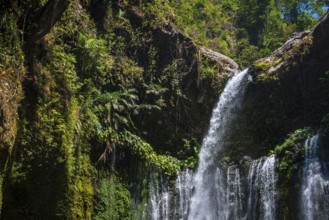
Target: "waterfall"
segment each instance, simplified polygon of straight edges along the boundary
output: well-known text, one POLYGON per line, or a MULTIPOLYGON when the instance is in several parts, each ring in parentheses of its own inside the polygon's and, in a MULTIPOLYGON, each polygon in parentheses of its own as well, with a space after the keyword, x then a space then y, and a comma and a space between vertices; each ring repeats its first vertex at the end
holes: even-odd
POLYGON ((148 209, 144 210, 144 213, 142 219, 162 220, 166 220, 173 219, 182 220, 187 218, 189 208, 190 200, 192 194, 193 184, 193 172, 187 169, 179 173, 175 182, 175 185, 170 187, 164 177, 161 173, 157 173, 151 172, 150 180, 150 199, 149 203, 150 205, 148 209))
POLYGON ((322 220, 329 219, 329 173, 327 168, 328 164, 320 160, 317 155, 319 146, 319 135, 315 135, 310 139, 306 140, 305 145, 305 164, 303 168, 303 174, 301 198, 301 210, 304 220, 310 220, 316 219, 322 220))
POLYGON ((254 160, 250 166, 247 180, 248 190, 247 208, 244 219, 259 219, 274 220, 276 216, 275 214, 276 210, 276 195, 277 191, 276 186, 277 180, 276 165, 277 165, 275 156, 273 155, 271 156, 262 158, 258 160, 254 160))
MULTIPOLYGON (((235 166, 230 166, 226 168, 216 168, 214 179, 215 188, 211 198, 216 200, 217 207, 213 211, 219 220, 224 220, 233 219, 231 220, 242 219, 246 220, 259 219, 272 220, 276 219, 275 210, 276 212, 276 186, 277 178, 276 167, 277 165, 275 155, 268 157, 263 157, 257 160, 251 162, 245 184, 241 176, 241 170, 235 166)), ((178 174, 175 185, 170 188, 166 183, 161 174, 156 175, 151 172, 150 195, 150 208, 149 213, 141 219, 164 220, 172 219, 179 220, 184 220, 188 219, 189 213, 189 206, 194 185, 193 176, 193 172, 189 170, 185 170, 178 174)))
POLYGON ((218 199, 214 198, 213 194, 216 190, 217 185, 216 180, 216 170, 215 161, 216 157, 223 147, 222 145, 225 140, 227 128, 232 119, 234 118, 235 114, 239 109, 244 93, 248 70, 246 69, 230 79, 225 88, 213 112, 208 133, 204 139, 203 142, 199 157, 199 165, 195 177, 195 192, 191 200, 190 211, 188 219, 193 220, 208 220, 219 219, 218 213, 216 210, 221 209, 218 199))
POLYGON ((246 215, 244 219, 255 219, 256 211, 256 202, 254 202, 258 200, 257 196, 258 198, 258 185, 259 175, 255 175, 258 174, 261 167, 261 165, 260 160, 256 160, 254 161, 253 161, 249 169, 248 178, 248 187, 249 189, 248 194, 248 198, 247 211, 246 215))
POLYGON ((151 172, 150 195, 151 208, 150 213, 150 219, 155 220, 160 220, 158 219, 165 220, 169 220, 170 202, 170 196, 167 184, 165 182, 161 174, 159 174, 159 178, 157 178, 155 174, 151 172))
POLYGON ((239 169, 233 167, 229 167, 226 172, 226 182, 224 179, 225 176, 221 170, 218 167, 216 173, 216 194, 214 194, 217 198, 217 203, 218 207, 217 215, 219 219, 240 219, 241 215, 242 207, 242 198, 240 173, 239 169))
POLYGON ((177 202, 175 206, 176 210, 175 212, 178 217, 179 220, 181 220, 186 219, 188 215, 190 199, 192 194, 193 184, 193 172, 189 170, 184 170, 183 172, 179 173, 177 178, 176 180, 175 187, 178 192, 178 197, 177 202))
MULTIPOLYGON (((217 206, 213 212, 217 212, 213 216, 220 220, 237 219, 244 219, 246 220, 257 219, 273 220, 276 219, 277 186, 278 176, 276 171, 277 165, 277 161, 275 155, 268 157, 263 157, 257 160, 251 162, 245 184, 243 184, 243 180, 241 177, 241 170, 234 166, 230 166, 226 169, 220 168, 216 168, 215 176, 214 177, 215 189, 212 193, 212 200, 215 198, 217 206)), ((195 220, 204 219, 198 217, 195 220)))
POLYGON ((267 158, 263 164, 260 175, 260 181, 262 185, 263 192, 262 193, 263 219, 270 220, 274 220, 275 218, 276 204, 276 198, 275 200, 276 192, 276 181, 277 181, 275 169, 276 160, 274 155, 272 156, 267 158))
POLYGON ((173 219, 182 220, 233 220, 242 219, 246 220, 259 219, 274 220, 276 217, 276 186, 277 178, 276 167, 277 165, 275 156, 265 157, 251 161, 247 177, 242 176, 242 172, 237 164, 223 167, 219 166, 218 159, 223 148, 228 134, 229 126, 232 121, 239 112, 247 80, 247 74, 248 70, 244 70, 230 79, 227 84, 213 112, 208 133, 203 142, 199 157, 199 167, 194 175, 192 171, 186 170, 178 174, 174 186, 169 187, 164 182, 162 177, 155 178, 154 174, 151 175, 150 196, 151 210, 148 219, 159 220, 173 219))

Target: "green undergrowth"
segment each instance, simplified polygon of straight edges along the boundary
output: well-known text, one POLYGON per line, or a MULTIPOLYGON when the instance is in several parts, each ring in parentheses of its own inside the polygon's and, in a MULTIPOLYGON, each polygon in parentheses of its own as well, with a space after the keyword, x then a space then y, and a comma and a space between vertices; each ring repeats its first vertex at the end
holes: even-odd
POLYGON ((120 137, 121 141, 120 141, 122 146, 127 146, 132 154, 137 156, 139 158, 146 163, 146 166, 150 166, 156 169, 157 169, 161 170, 164 174, 169 175, 175 175, 180 169, 180 165, 181 165, 180 161, 175 158, 175 157, 156 154, 152 147, 147 143, 142 140, 138 137, 128 132, 124 132, 120 137))
MULTIPOLYGON (((236 14, 240 6, 235 1, 209 2, 194 0, 190 3, 179 1, 108 1, 73 1, 60 20, 49 33, 32 46, 23 44, 47 1, 6 1, 6 6, 11 7, 8 13, 1 14, 0 25, 0 124, 0 152, 0 197, 2 202, 1 219, 130 219, 140 215, 149 196, 150 171, 158 178, 161 174, 172 181, 181 169, 188 167, 192 169, 196 167, 202 138, 208 127, 211 111, 228 78, 220 64, 203 56, 190 38, 183 35, 173 27, 177 24, 183 31, 200 44, 213 48, 224 54, 235 56, 242 66, 246 66, 258 57, 281 44, 286 36, 294 30, 283 26, 279 27, 282 32, 274 31, 279 17, 273 1, 257 4, 260 14, 255 11, 260 21, 266 20, 266 25, 255 30, 247 25, 257 25, 254 18, 236 14), (238 17, 246 17, 247 22, 240 27, 235 27, 238 17), (15 146, 6 169, 6 176, 2 177, 12 145, 15 146), (24 89, 24 98, 20 103, 22 84, 24 89), (2 154, 2 146, 6 146, 6 154, 2 154)), ((283 109, 292 109, 284 104, 282 109, 275 107, 282 103, 282 98, 264 93, 262 102, 256 96, 252 96, 248 118, 253 122, 243 125, 235 121, 233 150, 220 161, 228 167, 245 155, 245 148, 256 157, 268 150, 269 143, 277 143, 278 137, 274 128, 281 127, 278 118, 286 119, 292 116, 278 113, 283 109), (272 137, 276 139, 266 142, 262 137, 272 137), (264 123, 272 129, 263 129, 264 123)), ((300 167, 302 159, 302 143, 311 133, 308 128, 295 132, 271 152, 277 154, 280 160, 279 168, 283 175, 281 182, 284 201, 288 201, 289 184, 300 167)), ((266 71, 283 60, 277 59, 271 63, 261 62, 256 64, 256 71, 266 71)), ((302 57, 307 54, 311 41, 304 41, 301 46, 291 48, 302 57)), ((259 84, 276 81, 277 76, 258 75, 259 84)), ((253 6, 244 2, 248 14, 253 6)), ((273 91, 266 84, 266 91, 273 91)))
MULTIPOLYGON (((169 178, 174 178, 183 167, 195 168, 203 131, 206 129, 213 105, 223 88, 227 78, 221 74, 221 65, 203 58, 199 60, 197 48, 190 40, 174 30, 169 34, 164 30, 174 16, 167 1, 152 1, 140 4, 136 1, 104 1, 100 3, 104 12, 102 16, 96 16, 89 5, 99 2, 81 1, 81 5, 73 2, 49 33, 31 47, 24 48, 25 58, 21 48, 26 36, 25 30, 30 30, 33 20, 32 7, 40 11, 45 1, 34 2, 27 0, 19 4, 10 5, 22 16, 26 16, 26 24, 22 24, 24 17, 18 20, 10 18, 0 20, 10 27, 6 32, 1 32, 0 79, 16 81, 19 86, 24 85, 24 96, 19 109, 18 133, 13 130, 10 137, 15 146, 4 180, 1 219, 131 219, 133 215, 140 215, 141 206, 135 204, 145 204, 149 196, 149 171, 153 170, 169 178), (140 25, 134 17, 145 20, 140 25), (24 79, 20 78, 26 69, 27 74, 24 79), (111 164, 112 158, 116 158, 113 169, 111 164), (10 31, 24 34, 9 35, 10 31), (136 192, 132 186, 140 187, 136 192), (132 172, 136 167, 138 175, 132 172)), ((11 109, 16 118, 18 98, 15 107, 11 109)), ((6 130, 0 126, 0 133, 6 130)))
POLYGON ((296 202, 291 196, 295 194, 301 188, 298 184, 300 176, 301 168, 303 163, 304 157, 304 148, 305 140, 311 137, 314 133, 313 129, 307 128, 299 129, 289 135, 287 139, 280 145, 270 152, 270 154, 275 154, 279 159, 279 184, 278 188, 282 197, 280 199, 282 203, 280 207, 280 214, 286 219, 293 219, 294 214, 292 210, 294 209, 294 203, 296 202))
POLYGON ((93 219, 100 220, 105 220, 109 219, 118 220, 126 220, 131 219, 132 215, 131 207, 130 200, 131 202, 130 193, 127 184, 123 183, 124 181, 120 180, 119 178, 112 174, 106 175, 102 174, 105 175, 99 179, 96 184, 96 190, 95 195, 96 199, 94 201, 94 212, 93 219))
POLYGON ((187 1, 181 0, 177 0, 170 3, 172 10, 175 14, 175 20, 173 21, 185 34, 189 36, 196 42, 209 48, 211 48, 235 59, 238 64, 243 68, 250 66, 254 61, 266 56, 279 47, 290 37, 293 32, 300 32, 309 29, 316 24, 317 20, 327 11, 323 6, 329 4, 320 0, 304 1, 276 1, 272 0, 262 1, 241 1, 235 0, 227 1, 211 0, 207 1, 201 0, 193 0, 187 1))

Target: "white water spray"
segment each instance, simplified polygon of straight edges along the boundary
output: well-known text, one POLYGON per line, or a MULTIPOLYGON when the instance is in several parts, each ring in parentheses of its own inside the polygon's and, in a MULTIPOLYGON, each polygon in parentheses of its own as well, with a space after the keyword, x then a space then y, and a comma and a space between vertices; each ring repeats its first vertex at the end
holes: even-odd
POLYGON ((276 167, 276 160, 275 156, 265 157, 253 161, 249 168, 249 173, 246 182, 241 175, 241 170, 236 166, 220 167, 217 160, 220 153, 225 145, 224 143, 228 134, 230 124, 239 112, 242 101, 247 80, 247 69, 232 77, 227 84, 212 115, 208 135, 204 138, 203 143, 199 157, 199 166, 195 175, 190 171, 186 170, 178 174, 175 184, 175 188, 170 194, 166 184, 160 184, 151 186, 152 219, 156 220, 167 219, 170 215, 170 219, 185 220, 236 220, 240 219, 249 220, 255 219, 274 220, 276 216, 276 184, 277 180, 276 167))
POLYGON ((221 95, 218 103, 214 110, 210 123, 210 127, 207 135, 204 139, 199 158, 199 165, 195 177, 195 193, 192 198, 191 202, 190 211, 188 219, 193 220, 212 220, 221 218, 216 210, 221 210, 221 206, 220 202, 213 194, 216 190, 216 168, 214 165, 214 160, 223 147, 223 143, 225 139, 227 128, 232 119, 234 118, 236 113, 240 106, 244 93, 248 70, 246 69, 230 79, 221 95))
POLYGON ((328 164, 320 160, 317 155, 319 146, 319 135, 315 135, 315 136, 305 142, 305 164, 303 170, 302 194, 301 197, 301 209, 302 215, 305 220, 329 220, 329 173, 327 168, 328 164))

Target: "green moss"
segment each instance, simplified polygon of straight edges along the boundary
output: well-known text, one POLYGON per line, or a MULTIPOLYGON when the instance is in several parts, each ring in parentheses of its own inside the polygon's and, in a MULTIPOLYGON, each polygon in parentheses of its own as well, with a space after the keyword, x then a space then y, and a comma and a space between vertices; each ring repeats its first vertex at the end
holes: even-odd
POLYGON ((264 82, 268 82, 277 81, 278 79, 278 77, 273 75, 265 74, 261 74, 257 75, 257 81, 264 82))
POLYGON ((278 78, 277 73, 270 73, 269 75, 268 70, 272 67, 274 67, 279 64, 283 60, 280 58, 273 60, 262 59, 254 63, 252 67, 253 70, 260 73, 257 76, 256 80, 260 82, 269 82, 278 80, 278 78))
POLYGON ((21 82, 25 73, 25 69, 23 64, 24 56, 21 47, 20 30, 18 29, 17 22, 18 18, 14 12, 4 9, 1 3, 0 10, 1 17, 0 28, 0 95, 0 215, 2 211, 2 203, 5 196, 4 193, 3 181, 8 164, 8 160, 11 156, 14 147, 17 130, 17 110, 22 97, 22 86, 21 82))
POLYGON ((217 62, 213 61, 207 57, 201 55, 200 65, 201 67, 200 69, 201 73, 200 80, 204 81, 208 81, 211 83, 211 87, 219 94, 221 93, 224 88, 228 78, 227 74, 222 74, 223 70, 222 64, 220 64, 217 62))
POLYGON ((290 68, 294 68, 292 67, 297 66, 302 58, 308 54, 313 43, 313 41, 312 37, 304 37, 300 42, 294 43, 290 49, 283 54, 277 55, 274 54, 272 57, 268 58, 264 58, 257 61, 253 64, 251 69, 257 72, 258 72, 257 79, 258 81, 263 82, 269 82, 278 80, 278 77, 277 72, 273 72, 269 73, 270 68, 274 67, 281 63, 286 61, 289 59, 298 57, 300 58, 293 60, 290 66, 286 66, 284 71, 288 72, 290 68))
POLYGON ((299 129, 294 132, 291 134, 289 136, 283 143, 283 144, 276 146, 276 147, 270 154, 282 155, 293 148, 295 144, 301 141, 305 140, 310 137, 313 133, 311 129, 311 128, 306 127, 308 128, 299 129))
POLYGON ((293 219, 292 206, 291 204, 293 203, 291 196, 296 189, 295 181, 302 165, 301 164, 304 157, 304 143, 306 139, 313 135, 313 131, 309 128, 302 129, 297 129, 294 133, 290 134, 288 138, 282 144, 277 146, 270 154, 276 154, 279 159, 279 174, 280 172, 279 181, 279 189, 281 196, 282 194, 281 201, 282 202, 281 209, 282 215, 286 219, 293 219))
MULTIPOLYGON (((32 85, 37 92, 31 94, 27 93, 23 104, 33 106, 27 110, 22 109, 20 117, 22 121, 17 143, 15 159, 6 185, 7 190, 5 194, 6 212, 5 218, 14 218, 84 219, 91 219, 93 191, 91 182, 89 152, 84 150, 81 146, 86 146, 86 141, 81 136, 79 128, 80 118, 80 103, 77 96, 77 92, 80 86, 76 72, 76 56, 68 51, 69 46, 58 38, 64 32, 59 26, 52 31, 39 46, 44 49, 37 51, 37 56, 42 57, 42 61, 35 59, 33 74, 38 75, 32 85)), ((66 32, 66 38, 72 34, 72 29, 66 32)))
MULTIPOLYGON (((170 36, 165 32, 159 34, 155 30, 168 22, 172 15, 167 2, 157 0, 153 4, 142 4, 140 14, 153 19, 143 23, 142 27, 136 27, 135 20, 131 21, 128 15, 131 11, 108 6, 110 1, 104 1, 105 18, 103 28, 95 28, 99 21, 93 20, 81 5, 89 3, 71 4, 62 18, 46 36, 37 43, 28 62, 29 75, 24 83, 26 89, 25 98, 21 104, 19 127, 16 143, 16 149, 5 184, 4 200, 5 214, 0 218, 9 219, 108 219, 130 219, 130 197, 126 179, 128 172, 134 165, 130 160, 136 161, 143 177, 141 199, 143 204, 148 194, 145 174, 149 168, 156 170, 166 175, 175 176, 182 166, 196 167, 200 138, 185 127, 194 128, 192 122, 203 129, 199 122, 207 123, 215 96, 221 92, 227 79, 218 75, 221 67, 217 64, 204 61, 200 86, 203 82, 206 89, 196 88, 193 80, 197 71, 192 61, 196 56, 195 48, 183 40, 170 36), (114 176, 98 179, 97 168, 109 172, 108 162, 102 168, 97 161, 104 151, 107 159, 106 142, 115 143, 120 150, 118 158, 120 178, 114 176), (205 100, 201 105, 194 103, 196 92, 201 89, 205 100), (187 58, 181 52, 183 47, 192 56, 187 58), (168 48, 164 48, 160 41, 169 42, 168 48), (181 155, 175 154, 179 147, 182 151, 181 155), (178 57, 166 53, 177 53, 178 57), (188 140, 190 144, 184 143, 183 139, 188 140), (158 115, 163 117, 161 123, 158 115), (156 127, 157 123, 165 125, 156 127), (208 102, 210 95, 213 100, 208 102), (150 125, 146 123, 149 118, 150 125)), ((5 63, 0 55, 0 78, 21 80, 20 75, 24 71, 21 53, 11 54, 12 50, 6 48, 5 63)), ((13 46, 19 49, 21 40, 18 36, 10 36, 18 43, 13 46)), ((15 19, 9 22, 11 26, 17 23, 15 19)), ((138 176, 130 181, 139 181, 138 176)), ((9 30, 4 36, 9 37, 9 30)), ((43 4, 35 2, 38 7, 43 4)), ((1 128, 0 133, 6 130, 1 128)))
POLYGON ((264 60, 260 60, 256 62, 255 62, 253 66, 254 69, 260 71, 266 71, 272 66, 270 62, 262 61, 264 60))
POLYGON ((302 56, 307 56, 305 55, 309 54, 311 48, 313 44, 313 36, 307 36, 309 37, 304 37, 301 42, 301 48, 300 52, 302 56))

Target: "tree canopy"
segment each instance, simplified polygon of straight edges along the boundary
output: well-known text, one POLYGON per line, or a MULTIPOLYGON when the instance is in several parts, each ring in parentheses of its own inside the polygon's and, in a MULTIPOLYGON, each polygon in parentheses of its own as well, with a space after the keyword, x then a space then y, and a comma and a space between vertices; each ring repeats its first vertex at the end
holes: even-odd
POLYGON ((263 1, 255 0, 192 0, 188 1, 180 0, 172 1, 172 6, 175 12, 177 25, 189 36, 199 43, 218 51, 235 59, 243 67, 247 66, 253 61, 259 58, 267 55, 272 51, 280 46, 291 34, 311 28, 316 22, 325 12, 328 8, 329 0, 265 0, 263 1))

